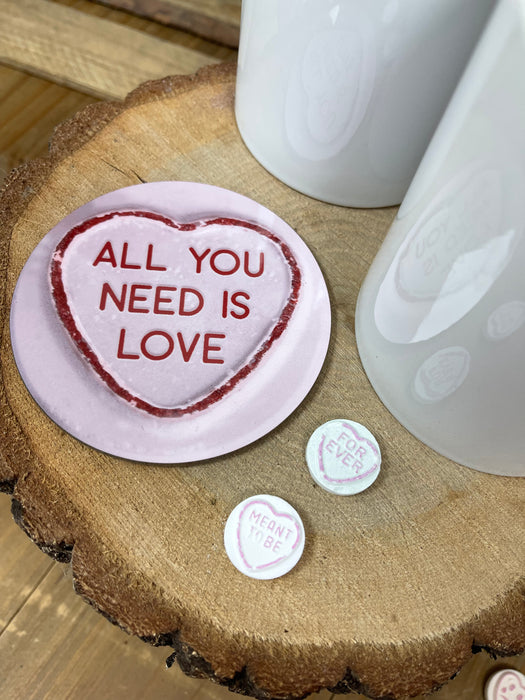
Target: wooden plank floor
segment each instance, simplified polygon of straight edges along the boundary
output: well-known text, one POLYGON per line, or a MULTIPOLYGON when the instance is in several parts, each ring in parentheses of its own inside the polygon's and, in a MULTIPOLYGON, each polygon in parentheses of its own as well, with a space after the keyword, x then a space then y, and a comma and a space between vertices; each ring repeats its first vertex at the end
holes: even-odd
MULTIPOLYGON (((164 648, 154 648, 116 628, 82 601, 73 591, 68 566, 55 563, 38 549, 13 522, 9 507, 9 498, 3 495, 0 499, 0 661, 0 696, 5 700, 54 699, 75 698, 85 700, 115 699, 140 700, 145 698, 187 700, 224 700, 234 697, 229 691, 205 681, 187 678, 177 667, 165 669, 165 660, 171 650, 164 648)), ((332 694, 325 692, 312 697, 327 700, 332 694)))
MULTIPOLYGON (((169 700, 228 700, 234 697, 230 692, 209 682, 187 678, 176 666, 167 670, 164 663, 170 649, 152 647, 118 629, 88 606, 74 593, 68 566, 55 563, 39 550, 14 523, 10 511, 10 499, 2 494, 0 502, 0 697, 4 700, 169 700)), ((471 660, 456 678, 432 696, 433 700, 482 700, 484 680, 492 670, 509 666, 525 671, 525 655, 507 660, 494 661, 484 652, 471 660)), ((337 697, 327 691, 309 696, 314 700, 332 700, 337 697)), ((365 696, 351 695, 358 700, 365 696)))
MULTIPOLYGON (((151 72, 145 77, 161 77, 170 72, 189 72, 204 63, 235 58, 235 51, 167 27, 81 0, 65 0, 57 4, 44 0, 0 0, 0 183, 9 170, 27 160, 44 154, 53 128, 97 97, 119 98, 144 78, 144 65, 151 72), (111 47, 113 33, 100 32, 99 52, 107 52, 103 61, 88 71, 94 46, 81 40, 79 33, 95 31, 90 18, 103 19, 106 30, 115 25, 117 34, 127 46, 138 39, 135 63, 122 72, 126 78, 115 80, 106 59, 111 47), (68 51, 76 50, 75 61, 60 59, 61 44, 51 40, 53 30, 67 37, 68 51), (29 22, 24 44, 20 42, 20 25, 29 22)), ((208 682, 186 678, 177 667, 164 668, 169 649, 155 648, 125 634, 89 607, 74 593, 68 565, 56 564, 39 550, 12 521, 9 496, 0 495, 0 699, 5 700, 140 700, 224 700, 233 696, 226 690, 208 682)), ((508 666, 525 671, 525 655, 507 660, 492 660, 484 652, 473 658, 456 679, 432 696, 436 700, 482 700, 484 681, 491 670, 508 666)), ((335 697, 326 691, 311 697, 326 700, 335 697)), ((120 67, 127 65, 118 57, 120 67)))
POLYGON ((85 2, 56 3, 45 0, 0 0, 0 61, 9 65, 100 98, 123 98, 129 91, 142 82, 170 74, 191 74, 201 67, 234 56, 231 50, 133 16, 85 2))
POLYGON ((125 9, 137 15, 150 18, 166 25, 188 30, 205 38, 233 47, 238 47, 240 25, 241 5, 241 0, 183 0, 96 0, 111 7, 125 9))

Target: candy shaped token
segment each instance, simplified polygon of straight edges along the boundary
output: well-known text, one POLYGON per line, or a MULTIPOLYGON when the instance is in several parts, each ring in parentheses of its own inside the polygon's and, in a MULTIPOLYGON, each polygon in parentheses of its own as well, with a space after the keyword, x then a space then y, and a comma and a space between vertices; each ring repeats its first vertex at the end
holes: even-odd
POLYGON ((250 443, 278 425, 299 404, 311 387, 324 361, 330 333, 329 297, 319 267, 305 244, 281 219, 251 200, 228 191, 199 183, 147 183, 107 194, 78 209, 51 230, 32 253, 21 274, 13 298, 11 317, 12 344, 18 369, 31 394, 52 419, 71 434, 90 445, 121 457, 166 463, 191 461, 216 456, 250 443))
POLYGON ((298 562, 303 552, 305 535, 301 518, 291 505, 279 497, 268 495, 258 495, 247 499, 237 505, 228 518, 224 532, 224 544, 228 557, 237 569, 249 577, 259 579, 271 579, 279 577, 291 570, 298 562))
POLYGON ((338 495, 350 495, 358 493, 369 487, 376 479, 380 471, 381 457, 379 446, 373 435, 361 424, 348 420, 337 419, 329 421, 315 430, 307 444, 306 455, 307 464, 312 478, 324 489, 338 495))
POLYGON ((489 680, 485 687, 485 700, 525 700, 525 675, 518 671, 513 669, 503 669, 493 674, 489 680))

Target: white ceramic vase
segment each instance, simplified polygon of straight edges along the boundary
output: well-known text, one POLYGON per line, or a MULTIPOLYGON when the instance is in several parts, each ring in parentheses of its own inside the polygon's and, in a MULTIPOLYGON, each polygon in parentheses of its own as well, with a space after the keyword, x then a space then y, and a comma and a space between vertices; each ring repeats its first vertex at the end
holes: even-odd
POLYGON ((250 151, 272 174, 299 191, 324 201, 348 206, 371 207, 399 204, 405 193, 488 16, 495 0, 243 0, 236 97, 236 116, 240 132, 250 151))
POLYGON ((369 272, 359 296, 356 317, 356 331, 359 351, 367 375, 386 406, 412 433, 439 452, 460 463, 492 474, 525 476, 525 314, 525 88, 525 0, 500 0, 426 153, 392 227, 369 272))

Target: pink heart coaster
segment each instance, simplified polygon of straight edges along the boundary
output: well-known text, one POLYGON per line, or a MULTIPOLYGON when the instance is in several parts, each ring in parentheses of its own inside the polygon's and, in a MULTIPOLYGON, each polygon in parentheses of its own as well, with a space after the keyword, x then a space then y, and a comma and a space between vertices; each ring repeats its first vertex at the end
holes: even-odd
POLYGON ((232 511, 225 526, 224 537, 225 548, 229 558, 239 571, 250 577, 258 579, 271 579, 281 576, 291 570, 298 562, 302 554, 304 546, 304 528, 300 517, 292 506, 279 497, 267 495, 257 495, 243 501, 232 511))
POLYGON ((148 462, 180 463, 211 458, 245 446, 272 430, 294 410, 311 388, 323 363, 330 336, 330 304, 322 273, 307 246, 287 224, 256 202, 227 190, 195 183, 160 182, 139 185, 112 192, 84 205, 60 222, 38 243, 19 276, 11 308, 11 339, 16 363, 28 390, 52 420, 81 441, 114 455, 148 462))
POLYGON ((490 678, 485 687, 485 696, 486 700, 525 700, 525 675, 514 669, 507 668, 496 672, 490 678))
POLYGON ((58 244, 53 255, 50 272, 52 293, 59 316, 73 341, 93 369, 112 391, 134 406, 156 416, 171 417, 202 410, 221 399, 253 371, 286 328, 298 301, 301 284, 301 271, 290 249, 277 235, 254 223, 230 218, 218 218, 182 224, 149 211, 117 211, 93 218, 71 229, 58 244), (271 275, 271 285, 264 282, 271 275))

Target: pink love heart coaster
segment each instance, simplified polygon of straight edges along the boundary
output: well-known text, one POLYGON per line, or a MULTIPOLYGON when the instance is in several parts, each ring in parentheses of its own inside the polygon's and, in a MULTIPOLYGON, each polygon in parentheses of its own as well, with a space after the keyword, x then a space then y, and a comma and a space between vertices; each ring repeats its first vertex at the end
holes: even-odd
POLYGON ((374 437, 367 428, 356 422, 343 419, 335 419, 327 422, 315 430, 308 442, 306 450, 306 460, 312 478, 325 490, 338 495, 352 495, 364 491, 376 480, 380 472, 381 456, 379 445, 374 437))
POLYGON ((271 430, 292 412, 310 389, 324 361, 330 334, 330 307, 326 287, 318 265, 303 241, 275 214, 239 194, 203 184, 169 182, 138 185, 104 195, 78 209, 51 230, 32 253, 19 278, 13 298, 11 314, 12 346, 19 371, 31 394, 54 421, 83 442, 117 456, 162 463, 178 463, 214 457, 244 446, 271 430))
POLYGON ((288 246, 269 230, 247 221, 222 217, 181 224, 147 210, 113 212, 92 218, 69 231, 56 248, 51 262, 50 279, 55 306, 65 328, 83 356, 110 389, 134 406, 156 416, 171 417, 199 411, 220 400, 257 367, 265 354, 284 331, 295 309, 301 286, 301 271, 288 246), (271 273, 271 285, 264 284, 262 277, 271 273))
POLYGON ((240 572, 252 578, 264 580, 280 577, 291 570, 300 559, 304 548, 305 535, 301 518, 291 505, 279 497, 270 495, 257 495, 246 499, 236 506, 228 518, 224 532, 224 544, 229 559, 240 572))
POLYGON ((525 675, 518 670, 507 668, 498 671, 491 676, 485 687, 485 700, 525 700, 525 675))

